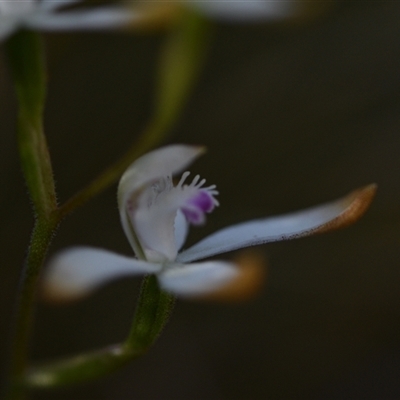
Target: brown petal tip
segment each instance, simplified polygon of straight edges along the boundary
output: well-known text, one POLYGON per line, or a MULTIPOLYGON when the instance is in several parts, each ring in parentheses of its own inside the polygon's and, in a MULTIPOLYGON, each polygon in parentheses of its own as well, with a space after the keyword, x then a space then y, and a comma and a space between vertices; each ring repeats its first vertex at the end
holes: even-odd
POLYGON ((225 302, 238 302, 250 300, 256 296, 264 285, 267 273, 267 263, 264 256, 261 252, 254 250, 244 250, 237 255, 233 260, 239 272, 236 278, 224 286, 215 291, 195 299, 225 302))
POLYGON ((322 233, 348 226, 360 219, 368 209, 377 191, 377 184, 370 184, 366 186, 355 190, 338 202, 338 206, 342 207, 343 211, 335 218, 314 231, 313 234, 322 233))
POLYGON ((90 294, 90 291, 79 291, 69 290, 64 287, 57 285, 57 283, 49 281, 46 276, 41 280, 39 285, 38 296, 38 300, 45 303, 56 305, 62 305, 76 302, 82 300, 90 294))

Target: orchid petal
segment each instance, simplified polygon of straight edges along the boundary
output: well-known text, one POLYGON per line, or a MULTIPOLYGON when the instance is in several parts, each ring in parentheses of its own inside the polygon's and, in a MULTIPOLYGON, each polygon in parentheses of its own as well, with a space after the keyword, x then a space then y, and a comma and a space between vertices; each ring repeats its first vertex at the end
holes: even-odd
POLYGON ((164 271, 157 275, 161 288, 176 295, 183 297, 201 297, 210 294, 219 289, 229 284, 239 276, 239 272, 234 263, 219 261, 208 261, 210 262, 195 263, 187 265, 183 264, 168 264, 164 271))
POLYGON ((189 1, 190 6, 194 7, 212 17, 219 19, 235 21, 250 21, 273 20, 279 20, 292 17, 296 15, 298 11, 298 2, 294 1, 278 1, 256 0, 242 0, 238 1, 234 0, 211 0, 207 1, 189 1))
POLYGON ((146 185, 156 180, 161 177, 169 174, 172 175, 180 172, 188 165, 204 152, 204 147, 200 146, 178 145, 170 145, 152 151, 139 158, 129 166, 120 179, 118 190, 118 197, 120 209, 124 207, 126 199, 146 185))
POLYGON ((39 8, 42 10, 50 11, 75 4, 83 1, 81 0, 41 0, 39 4, 39 8))
POLYGON ((43 284, 43 294, 44 298, 52 301, 66 301, 75 300, 87 295, 100 286, 108 282, 124 276, 147 274, 159 272, 162 266, 158 264, 153 264, 120 255, 101 249, 86 247, 77 247, 65 250, 57 255, 49 262, 47 272, 44 277, 43 284))
POLYGON ((188 262, 205 258, 245 247, 271 242, 298 238, 328 231, 349 225, 362 216, 369 206, 376 191, 376 185, 370 185, 354 191, 345 197, 330 203, 290 214, 259 220, 250 221, 223 229, 209 236, 195 245, 179 254, 176 262, 188 262))
MULTIPOLYGON (((118 200, 121 222, 125 233, 136 255, 140 258, 145 259, 145 252, 147 249, 139 239, 140 234, 151 237, 151 232, 139 232, 133 224, 132 217, 137 210, 139 197, 144 187, 153 183, 158 179, 167 175, 172 175, 181 171, 204 151, 202 147, 179 145, 172 145, 155 150, 137 159, 125 172, 121 178, 118 189, 118 200)), ((168 241, 169 245, 175 247, 171 253, 176 251, 173 228, 175 217, 174 216, 170 225, 166 227, 157 225, 158 227, 148 226, 148 229, 156 229, 160 233, 158 236, 163 237, 168 241)), ((150 248, 155 251, 159 248, 157 241, 150 248)))
POLYGON ((33 28, 38 28, 44 30, 54 30, 61 31, 65 30, 100 29, 114 28, 122 25, 126 25, 133 21, 138 16, 126 9, 114 7, 105 7, 100 9, 94 9, 82 11, 71 11, 55 14, 39 13, 31 15, 25 22, 26 26, 33 28))

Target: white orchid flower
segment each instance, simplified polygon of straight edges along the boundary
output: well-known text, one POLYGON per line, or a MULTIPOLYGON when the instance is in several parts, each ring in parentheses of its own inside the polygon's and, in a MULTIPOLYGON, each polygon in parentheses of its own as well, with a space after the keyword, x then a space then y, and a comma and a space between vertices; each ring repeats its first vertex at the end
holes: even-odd
POLYGON ((119 182, 118 201, 122 226, 136 256, 126 257, 105 250, 87 247, 69 248, 55 256, 49 263, 43 286, 45 297, 55 300, 72 300, 84 296, 105 283, 123 276, 146 274, 156 274, 161 288, 181 297, 205 297, 233 285, 238 289, 245 282, 243 269, 234 262, 218 261, 197 261, 219 254, 246 247, 270 242, 302 237, 338 228, 350 224, 360 217, 368 207, 376 190, 375 184, 355 191, 336 201, 291 214, 241 223, 218 231, 186 250, 179 252, 185 242, 189 225, 204 224, 206 213, 211 213, 218 204, 215 185, 205 186, 205 181, 196 176, 190 184, 185 184, 190 172, 184 172, 177 185, 173 183, 172 176, 181 171, 204 151, 201 147, 182 145, 171 145, 151 152, 138 159, 126 171, 119 182))
POLYGON ((127 7, 117 6, 105 6, 83 10, 71 10, 59 12, 59 9, 82 1, 80 0, 0 0, 0 40, 3 40, 16 31, 23 28, 37 30, 52 31, 98 29, 106 29, 113 28, 128 24, 134 20, 134 15, 127 7))

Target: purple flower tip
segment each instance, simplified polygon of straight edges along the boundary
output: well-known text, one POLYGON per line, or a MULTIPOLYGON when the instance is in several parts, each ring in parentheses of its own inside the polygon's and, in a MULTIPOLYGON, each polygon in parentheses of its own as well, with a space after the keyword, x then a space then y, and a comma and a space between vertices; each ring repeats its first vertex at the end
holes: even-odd
POLYGON ((214 209, 216 200, 213 197, 211 193, 205 190, 200 190, 194 195, 196 196, 191 197, 181 209, 188 221, 194 225, 198 225, 204 223, 205 219, 205 213, 209 213, 214 209))
POLYGON ((201 190, 195 195, 197 196, 192 197, 188 202, 191 206, 195 207, 202 211, 203 213, 207 212, 207 213, 212 211, 214 207, 214 200, 212 196, 209 192, 202 190, 201 190))

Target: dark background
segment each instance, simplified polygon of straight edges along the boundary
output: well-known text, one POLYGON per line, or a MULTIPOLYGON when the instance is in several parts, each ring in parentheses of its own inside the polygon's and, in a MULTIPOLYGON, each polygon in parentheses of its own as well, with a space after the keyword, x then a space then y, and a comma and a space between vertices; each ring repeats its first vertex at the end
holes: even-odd
MULTIPOLYGON (((380 186, 377 198, 364 218, 349 229, 320 236, 261 247, 269 260, 267 285, 256 300, 243 304, 227 305, 179 301, 165 332, 148 354, 119 372, 99 382, 53 392, 37 392, 34 399, 344 399, 400 399, 400 251, 400 2, 342 2, 318 19, 305 24, 286 26, 216 24, 210 51, 204 70, 173 133, 172 141, 207 145, 209 152, 190 169, 218 185, 221 205, 202 228, 191 230, 190 243, 223 226, 251 218, 288 212, 340 197, 352 189, 375 181, 380 186)), ((155 68, 163 35, 99 34, 46 35, 49 64, 49 89, 45 123, 61 202, 66 199, 126 150, 151 116, 155 68)), ((122 341, 127 332, 138 292, 138 280, 114 282, 85 301, 68 306, 39 305, 33 347, 34 360, 52 359, 122 341)), ((0 65, 0 212, 1 355, 5 354, 17 281, 32 226, 30 207, 19 166, 14 132, 16 105, 3 60, 0 65)), ((68 218, 63 224, 50 252, 75 244, 93 245, 128 254, 132 253, 120 226, 114 186, 68 218)))

